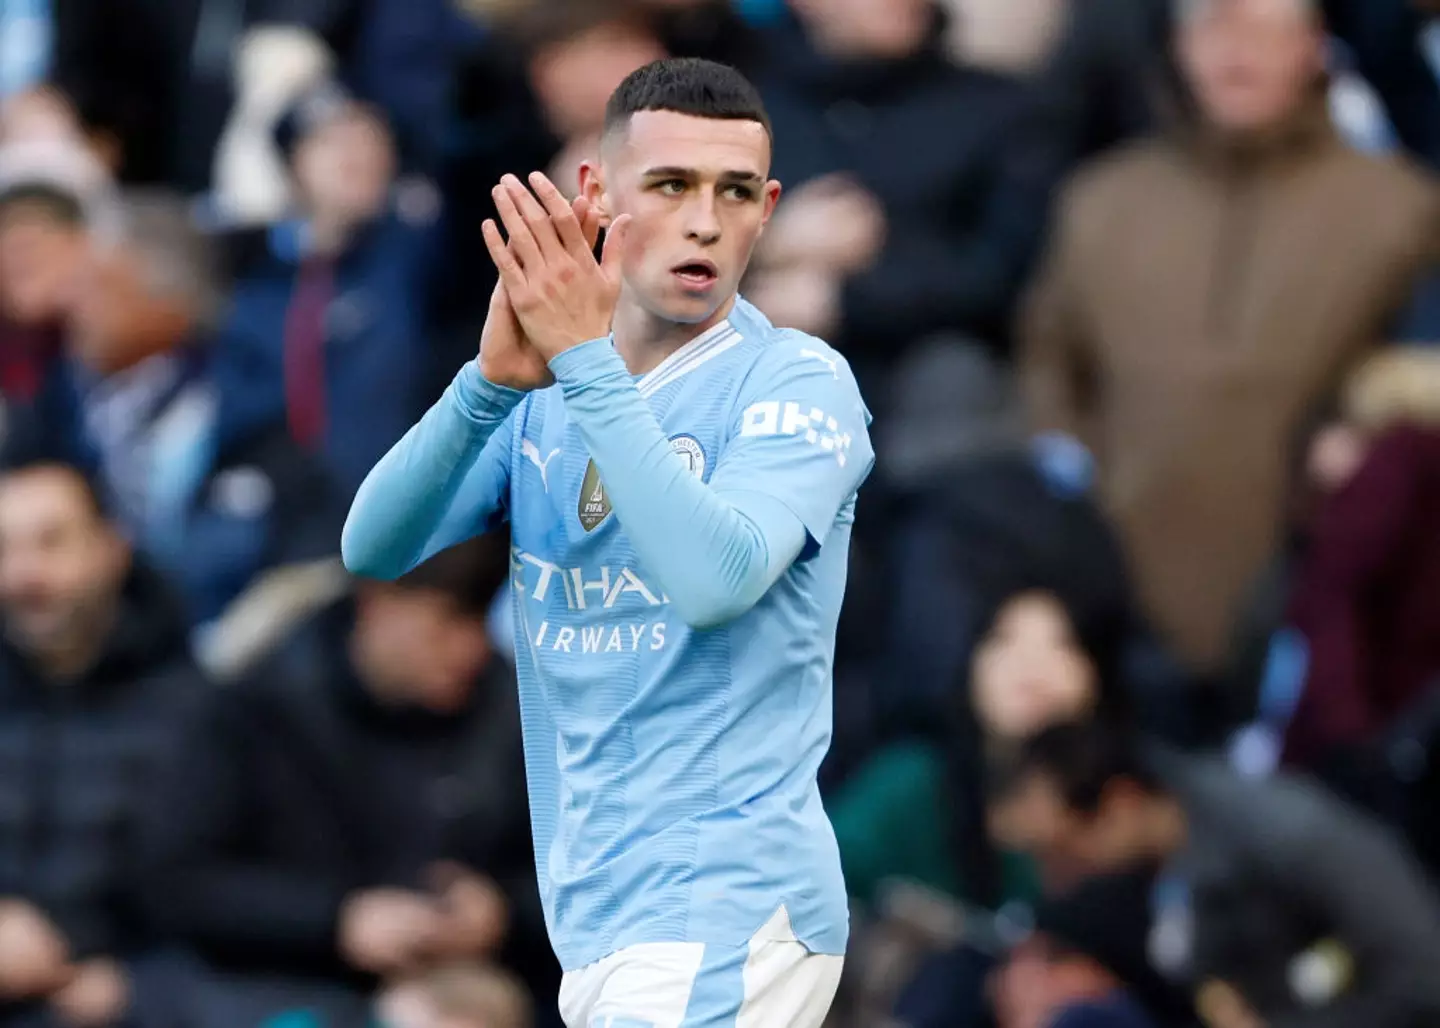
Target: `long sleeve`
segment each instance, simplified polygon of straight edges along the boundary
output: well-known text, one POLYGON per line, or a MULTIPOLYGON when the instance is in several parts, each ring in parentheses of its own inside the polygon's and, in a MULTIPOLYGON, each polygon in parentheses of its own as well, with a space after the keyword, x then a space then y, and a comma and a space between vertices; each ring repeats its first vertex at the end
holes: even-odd
POLYGON ((509 417, 524 395, 485 381, 473 360, 464 366, 441 398, 380 461, 361 484, 343 529, 341 547, 345 567, 357 576, 394 580, 436 553, 464 541, 494 525, 502 517, 508 480, 511 433, 509 417))
POLYGON ((681 616, 694 627, 710 627, 727 622, 749 610, 810 545, 818 546, 871 463, 858 394, 846 368, 846 380, 818 361, 791 385, 795 404, 849 414, 863 445, 857 462, 805 443, 802 437, 752 432, 728 445, 708 483, 696 478, 673 448, 609 340, 598 338, 564 352, 550 362, 565 398, 567 413, 580 430, 617 516, 645 568, 658 579, 681 616), (793 473, 788 488, 770 488, 767 481, 788 466, 793 473), (822 380, 831 396, 822 403, 805 385, 822 380), (849 392, 853 401, 833 394, 849 392))

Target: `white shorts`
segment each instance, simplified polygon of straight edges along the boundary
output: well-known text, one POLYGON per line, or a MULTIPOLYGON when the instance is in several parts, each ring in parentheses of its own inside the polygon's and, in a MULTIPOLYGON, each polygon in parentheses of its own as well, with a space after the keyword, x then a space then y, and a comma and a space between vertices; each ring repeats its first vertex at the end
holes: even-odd
POLYGON ((560 1013, 569 1028, 821 1028, 837 991, 843 965, 842 956, 813 954, 796 940, 783 906, 743 949, 722 949, 701 943, 656 943, 631 946, 584 968, 564 974, 559 997, 560 1013))

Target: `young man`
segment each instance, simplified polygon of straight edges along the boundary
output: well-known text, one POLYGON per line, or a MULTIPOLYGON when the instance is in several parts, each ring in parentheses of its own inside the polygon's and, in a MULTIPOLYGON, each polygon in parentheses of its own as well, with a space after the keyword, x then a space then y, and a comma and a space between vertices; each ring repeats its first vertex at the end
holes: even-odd
POLYGON ((484 231, 500 273, 478 359, 464 367, 445 396, 376 467, 359 492, 341 544, 347 565, 362 576, 391 577, 504 517, 511 522, 520 685, 533 827, 549 930, 565 971, 560 1007, 569 1026, 781 1025, 819 1028, 836 990, 849 925, 837 849, 815 782, 831 733, 831 670, 856 492, 873 462, 866 411, 847 363, 821 340, 776 328, 735 293, 753 248, 778 199, 767 116, 754 90, 734 69, 697 60, 652 63, 629 77, 611 99, 598 163, 585 165, 573 207, 543 176, 505 179, 494 192, 509 243, 493 222, 484 231), (590 249, 601 221, 611 225, 600 263, 590 249))

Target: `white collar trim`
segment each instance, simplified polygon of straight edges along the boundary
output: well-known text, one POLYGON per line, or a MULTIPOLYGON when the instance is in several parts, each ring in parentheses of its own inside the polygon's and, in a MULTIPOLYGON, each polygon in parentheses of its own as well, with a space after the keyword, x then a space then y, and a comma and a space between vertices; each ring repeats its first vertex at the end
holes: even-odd
POLYGON ((727 318, 680 347, 644 376, 636 385, 643 396, 648 397, 739 343, 743 337, 727 318))

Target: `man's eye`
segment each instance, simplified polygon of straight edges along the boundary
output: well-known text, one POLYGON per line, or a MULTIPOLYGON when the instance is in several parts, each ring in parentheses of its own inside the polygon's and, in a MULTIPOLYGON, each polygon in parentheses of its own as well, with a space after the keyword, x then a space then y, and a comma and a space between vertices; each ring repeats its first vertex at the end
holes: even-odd
POLYGON ((654 187, 663 194, 673 196, 679 195, 684 192, 686 187, 683 181, 676 179, 662 181, 654 187))
POLYGON ((749 187, 741 185, 732 185, 726 187, 725 192, 730 198, 738 201, 747 202, 753 199, 755 195, 753 190, 749 187))

